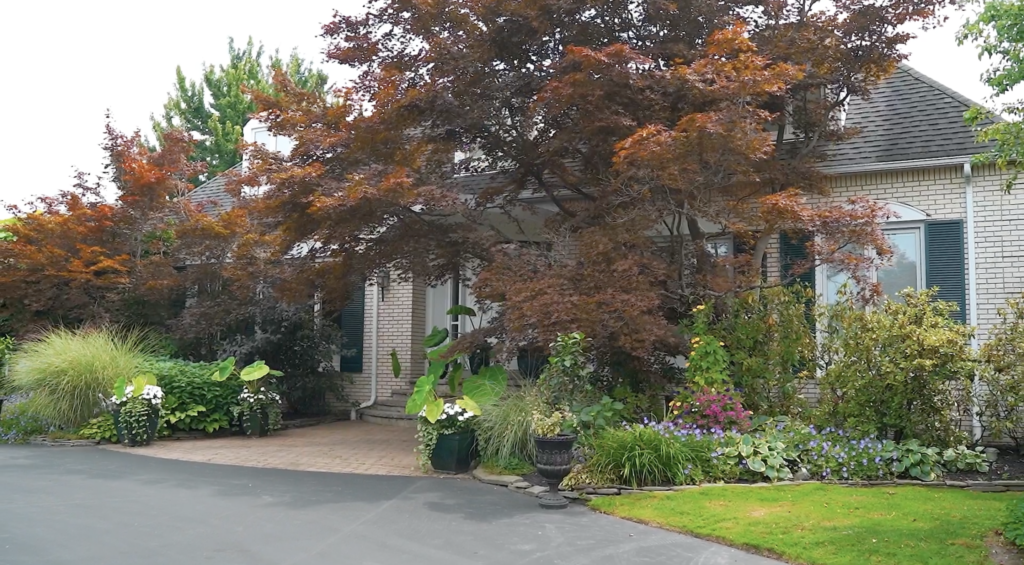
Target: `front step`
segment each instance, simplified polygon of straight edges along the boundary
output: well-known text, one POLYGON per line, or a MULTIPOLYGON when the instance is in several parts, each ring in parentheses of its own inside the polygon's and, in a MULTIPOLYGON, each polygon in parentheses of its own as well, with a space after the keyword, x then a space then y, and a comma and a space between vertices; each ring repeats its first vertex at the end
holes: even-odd
POLYGON ((376 406, 365 409, 358 412, 360 420, 376 424, 403 427, 416 428, 418 416, 405 414, 403 405, 403 410, 399 411, 385 406, 376 406))

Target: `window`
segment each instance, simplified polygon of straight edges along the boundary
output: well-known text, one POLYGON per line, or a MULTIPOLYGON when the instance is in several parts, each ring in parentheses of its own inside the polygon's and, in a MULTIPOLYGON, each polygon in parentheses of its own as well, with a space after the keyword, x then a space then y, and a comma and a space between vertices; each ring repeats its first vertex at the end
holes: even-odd
MULTIPOLYGON (((890 299, 899 300, 898 293, 908 288, 918 290, 924 287, 923 237, 923 226, 896 227, 883 230, 887 236, 893 251, 893 256, 889 264, 871 274, 872 280, 880 284, 883 294, 890 299)), ((827 303, 831 304, 837 301, 840 289, 851 280, 849 275, 831 266, 824 266, 819 268, 823 273, 823 282, 819 290, 827 303)))
POLYGON ((290 153, 294 145, 294 141, 288 137, 280 136, 276 136, 270 133, 268 128, 262 127, 253 130, 254 142, 259 144, 271 150, 286 154, 290 153))
POLYGON ((472 275, 459 274, 440 284, 426 288, 426 333, 430 332, 434 327, 447 328, 453 339, 457 339, 462 334, 487 325, 495 310, 495 306, 488 303, 483 303, 477 300, 470 287, 473 280, 472 275), (478 313, 475 317, 452 315, 448 315, 447 311, 454 305, 467 305, 478 313))

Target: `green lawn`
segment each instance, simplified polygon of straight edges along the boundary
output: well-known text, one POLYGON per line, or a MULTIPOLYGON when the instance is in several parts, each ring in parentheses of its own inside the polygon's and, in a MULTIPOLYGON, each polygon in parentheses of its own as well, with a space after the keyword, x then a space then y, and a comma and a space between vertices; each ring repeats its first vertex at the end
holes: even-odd
POLYGON ((702 488, 670 493, 651 493, 601 498, 590 503, 594 509, 620 517, 688 533, 738 547, 760 550, 794 563, 822 565, 898 564, 961 565, 990 563, 985 540, 1001 527, 1010 500, 1024 493, 978 493, 955 489, 924 487, 888 487, 854 488, 816 484, 772 487, 726 487, 702 488))

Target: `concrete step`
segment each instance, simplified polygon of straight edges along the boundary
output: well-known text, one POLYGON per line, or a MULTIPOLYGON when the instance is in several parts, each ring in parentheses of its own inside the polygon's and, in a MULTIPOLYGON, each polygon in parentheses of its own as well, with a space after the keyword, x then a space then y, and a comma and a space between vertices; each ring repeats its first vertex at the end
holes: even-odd
POLYGON ((404 412, 408 400, 407 396, 393 396, 389 398, 381 398, 377 400, 375 406, 394 408, 398 409, 403 412, 404 412))
POLYGON ((370 408, 362 410, 358 413, 360 419, 367 422, 376 424, 403 427, 415 428, 417 424, 417 416, 404 414, 404 412, 397 411, 383 407, 378 409, 370 408))

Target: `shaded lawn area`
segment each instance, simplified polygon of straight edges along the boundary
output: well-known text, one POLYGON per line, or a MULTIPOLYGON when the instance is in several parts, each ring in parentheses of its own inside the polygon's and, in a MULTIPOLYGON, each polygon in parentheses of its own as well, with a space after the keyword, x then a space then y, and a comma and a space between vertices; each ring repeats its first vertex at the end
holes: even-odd
POLYGON ((858 488, 814 484, 771 487, 721 487, 693 489, 671 493, 653 493, 601 498, 590 503, 594 509, 627 519, 688 533, 738 547, 764 552, 794 563, 821 565, 887 564, 982 565, 991 563, 985 539, 999 539, 993 533, 1002 528, 1009 502, 1024 493, 983 493, 932 487, 882 487, 858 488))

